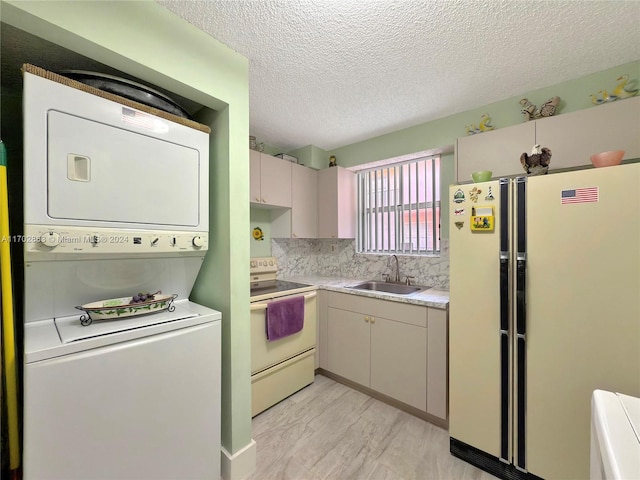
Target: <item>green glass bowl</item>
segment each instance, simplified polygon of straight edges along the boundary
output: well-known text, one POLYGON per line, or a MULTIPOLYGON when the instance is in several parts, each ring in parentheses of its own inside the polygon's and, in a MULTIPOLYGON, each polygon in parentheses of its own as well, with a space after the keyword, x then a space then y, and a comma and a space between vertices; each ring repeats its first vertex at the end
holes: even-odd
POLYGON ((492 175, 492 171, 479 171, 471 174, 472 179, 475 183, 484 182, 491 180, 492 175))

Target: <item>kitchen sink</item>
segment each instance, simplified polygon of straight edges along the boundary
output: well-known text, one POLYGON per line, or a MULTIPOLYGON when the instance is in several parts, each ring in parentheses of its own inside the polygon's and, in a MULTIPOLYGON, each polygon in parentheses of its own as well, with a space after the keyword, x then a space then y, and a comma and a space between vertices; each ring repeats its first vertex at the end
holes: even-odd
POLYGON ((374 291, 396 294, 405 295, 428 289, 429 287, 425 287, 394 283, 379 281, 368 281, 351 287, 349 287, 354 289, 374 291))

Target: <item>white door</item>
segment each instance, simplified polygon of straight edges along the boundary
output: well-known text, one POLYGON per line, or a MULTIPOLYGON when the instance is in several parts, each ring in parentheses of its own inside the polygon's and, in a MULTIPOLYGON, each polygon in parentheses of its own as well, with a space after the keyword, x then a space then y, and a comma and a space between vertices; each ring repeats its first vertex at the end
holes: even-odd
POLYGON ((599 388, 640 397, 640 197, 640 163, 529 178, 527 190, 527 402, 527 469, 542 478, 589 478, 590 402, 593 391, 599 388))
POLYGON ((450 187, 450 266, 451 284, 450 291, 449 346, 450 389, 449 398, 450 420, 449 427, 451 437, 497 457, 500 457, 501 423, 501 401, 500 312, 500 241, 501 227, 497 219, 500 196, 499 182, 495 181, 478 184, 456 185, 450 187), (480 207, 492 208, 496 217, 494 230, 473 232, 470 227, 475 210, 480 207))

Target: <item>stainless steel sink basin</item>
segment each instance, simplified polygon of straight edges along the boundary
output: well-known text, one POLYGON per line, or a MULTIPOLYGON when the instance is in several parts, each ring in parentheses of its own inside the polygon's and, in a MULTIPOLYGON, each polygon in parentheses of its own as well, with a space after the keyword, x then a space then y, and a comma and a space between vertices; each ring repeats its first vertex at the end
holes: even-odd
POLYGON ((425 287, 379 281, 369 281, 350 287, 354 289, 374 291, 396 294, 405 295, 417 292, 418 291, 427 289, 429 287, 425 287))

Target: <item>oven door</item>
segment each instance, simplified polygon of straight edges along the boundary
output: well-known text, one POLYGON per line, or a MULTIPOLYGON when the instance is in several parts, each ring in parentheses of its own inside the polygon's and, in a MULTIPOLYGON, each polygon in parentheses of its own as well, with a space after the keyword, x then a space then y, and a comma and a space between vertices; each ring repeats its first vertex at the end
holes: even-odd
POLYGON ((272 299, 268 301, 262 301, 251 304, 251 372, 254 374, 315 347, 316 343, 317 294, 315 291, 305 294, 304 325, 300 332, 278 340, 272 341, 267 340, 266 333, 266 309, 269 301, 279 301, 300 295, 288 295, 272 299))

